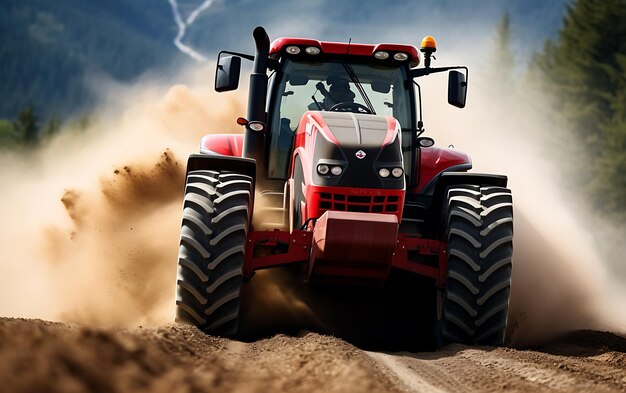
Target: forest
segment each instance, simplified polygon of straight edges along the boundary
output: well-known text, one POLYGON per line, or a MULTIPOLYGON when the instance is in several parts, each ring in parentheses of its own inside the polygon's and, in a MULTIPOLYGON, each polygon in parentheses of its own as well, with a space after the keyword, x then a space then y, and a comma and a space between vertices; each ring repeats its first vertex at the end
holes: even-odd
POLYGON ((568 8, 558 38, 546 42, 543 50, 535 56, 530 66, 538 84, 547 89, 551 104, 550 111, 554 116, 554 120, 564 131, 561 136, 562 145, 567 147, 569 157, 583 157, 584 159, 570 160, 564 170, 572 188, 579 189, 592 206, 593 210, 617 222, 623 222, 626 216, 626 0, 577 0, 568 8))

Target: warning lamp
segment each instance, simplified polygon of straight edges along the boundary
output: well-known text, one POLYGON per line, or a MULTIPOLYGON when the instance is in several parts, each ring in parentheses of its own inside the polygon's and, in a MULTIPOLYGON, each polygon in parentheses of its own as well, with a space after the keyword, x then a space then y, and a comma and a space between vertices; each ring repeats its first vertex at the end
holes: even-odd
POLYGON ((431 53, 436 51, 437 47, 436 46, 436 42, 433 36, 425 36, 422 41, 421 44, 421 51, 424 52, 430 51, 431 53))
POLYGON ((420 51, 424 53, 425 65, 426 68, 430 68, 431 56, 437 50, 435 38, 431 36, 427 36, 423 38, 421 44, 420 51))

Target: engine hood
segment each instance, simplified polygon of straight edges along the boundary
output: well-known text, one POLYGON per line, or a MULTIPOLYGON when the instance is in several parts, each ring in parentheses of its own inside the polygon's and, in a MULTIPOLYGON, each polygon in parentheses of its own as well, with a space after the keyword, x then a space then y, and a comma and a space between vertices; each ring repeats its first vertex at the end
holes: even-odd
POLYGON ((398 122, 393 117, 345 112, 310 112, 311 123, 307 125, 310 132, 315 135, 313 153, 313 164, 311 168, 313 172, 313 184, 320 185, 348 187, 387 188, 399 189, 404 188, 404 176, 397 178, 391 176, 384 178, 379 176, 378 171, 382 168, 402 168, 401 139, 398 122), (331 174, 321 175, 316 169, 319 164, 338 165, 344 170, 339 177, 331 174))
POLYGON ((396 121, 394 118, 365 114, 359 114, 348 112, 319 112, 324 121, 327 128, 334 138, 333 143, 345 150, 365 148, 375 148, 380 149, 391 142, 397 134, 396 121))

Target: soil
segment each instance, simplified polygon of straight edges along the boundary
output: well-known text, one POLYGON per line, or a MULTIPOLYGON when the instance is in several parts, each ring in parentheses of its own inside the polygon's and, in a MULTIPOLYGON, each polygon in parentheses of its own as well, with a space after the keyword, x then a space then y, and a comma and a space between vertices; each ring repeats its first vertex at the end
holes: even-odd
POLYGON ((552 391, 626 392, 626 338, 610 333, 591 331, 578 331, 539 347, 520 349, 450 345, 433 352, 369 352, 334 337, 307 332, 295 336, 277 335, 247 343, 206 335, 194 327, 176 324, 152 328, 120 329, 87 327, 29 319, 4 319, 0 320, 0 390, 8 392, 303 392, 536 392, 552 391))

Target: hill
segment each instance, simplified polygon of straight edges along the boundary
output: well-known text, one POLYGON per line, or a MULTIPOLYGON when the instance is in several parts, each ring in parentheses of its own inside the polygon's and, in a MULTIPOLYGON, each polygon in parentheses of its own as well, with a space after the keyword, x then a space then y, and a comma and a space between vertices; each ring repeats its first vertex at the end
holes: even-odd
POLYGON ((147 0, 113 0, 101 1, 67 0, 54 2, 43 0, 8 0, 0 3, 0 72, 2 79, 0 86, 0 117, 11 118, 30 102, 45 116, 52 114, 68 114, 91 103, 92 96, 88 90, 86 80, 93 75, 102 74, 120 81, 128 81, 150 68, 161 66, 177 53, 170 43, 170 37, 175 34, 175 27, 171 22, 169 5, 165 2, 158 2, 147 0))

